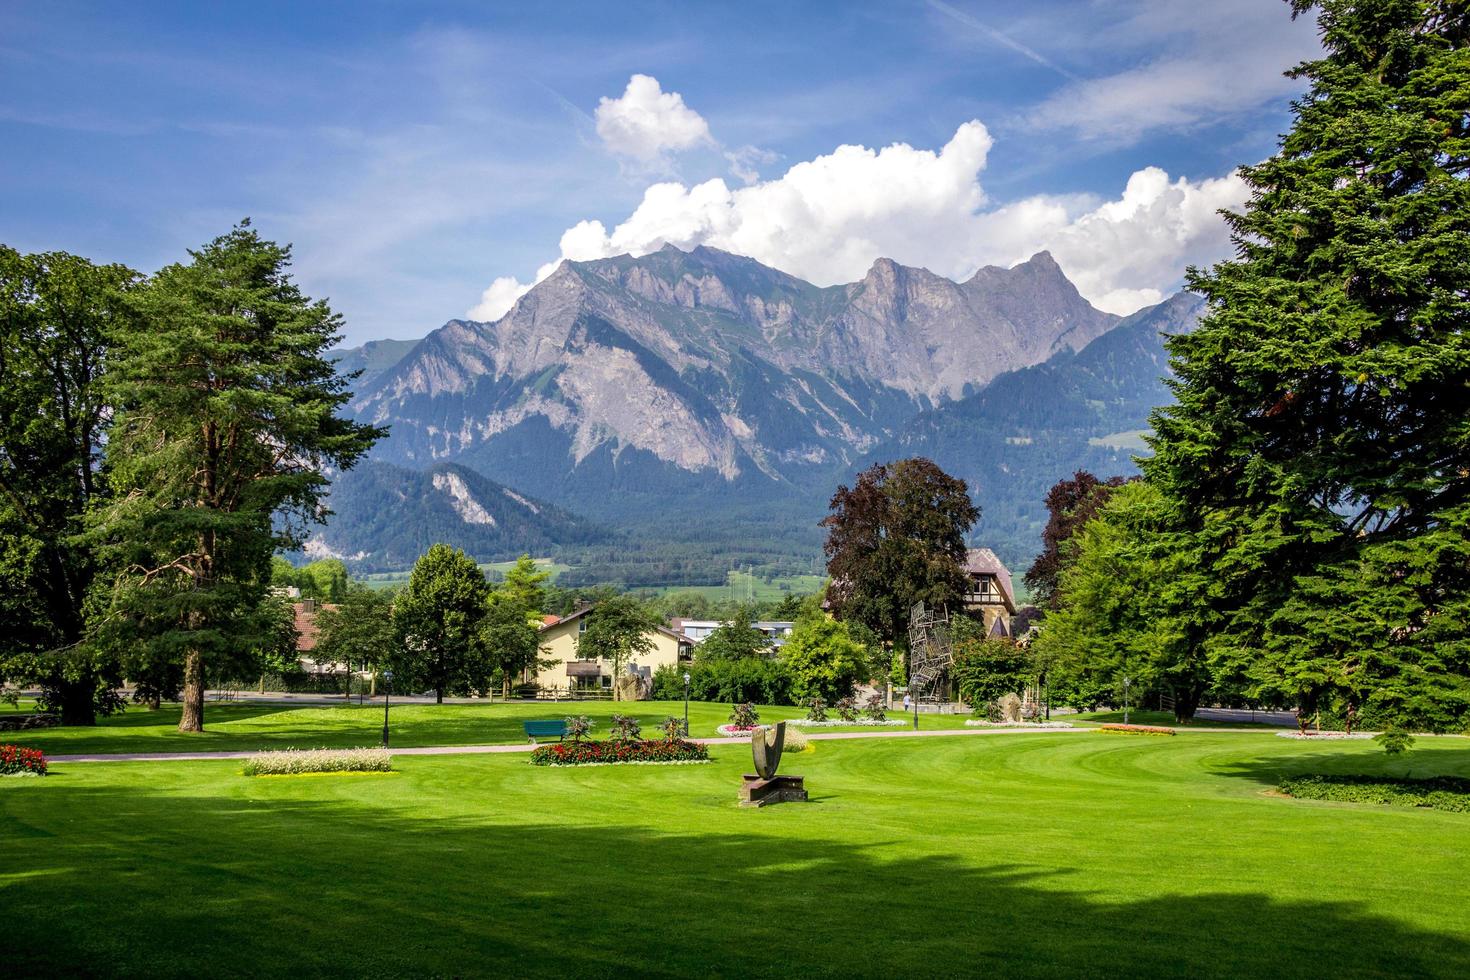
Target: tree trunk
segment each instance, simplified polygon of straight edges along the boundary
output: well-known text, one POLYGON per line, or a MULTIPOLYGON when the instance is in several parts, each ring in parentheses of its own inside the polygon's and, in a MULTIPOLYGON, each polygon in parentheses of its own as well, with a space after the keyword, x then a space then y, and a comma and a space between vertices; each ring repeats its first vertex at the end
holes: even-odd
POLYGON ((90 685, 83 683, 63 683, 57 692, 60 703, 60 721, 63 726, 94 726, 96 722, 93 700, 93 691, 90 685))
POLYGON ((204 728, 204 677, 201 653, 195 649, 186 652, 184 668, 184 685, 181 717, 178 729, 183 732, 202 732, 204 728))
POLYGON ((1202 687, 1197 685, 1189 685, 1175 689, 1175 698, 1174 711, 1177 724, 1186 724, 1192 721, 1202 699, 1204 691, 1202 687))
POLYGON ((444 696, 442 687, 441 688, 436 689, 436 703, 442 705, 444 696))

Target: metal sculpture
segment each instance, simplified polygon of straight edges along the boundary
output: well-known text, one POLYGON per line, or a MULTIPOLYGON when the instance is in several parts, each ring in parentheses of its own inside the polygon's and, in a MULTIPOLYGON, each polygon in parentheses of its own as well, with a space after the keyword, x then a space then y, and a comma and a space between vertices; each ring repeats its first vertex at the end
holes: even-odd
POLYGON ((947 610, 929 610, 922 601, 911 607, 909 631, 910 666, 909 677, 909 694, 915 701, 934 703, 949 700, 950 670, 953 664, 953 650, 950 637, 947 610))
POLYGON ((761 779, 770 780, 775 778, 783 750, 785 735, 785 722, 783 721, 770 728, 761 728, 752 734, 752 748, 754 765, 757 773, 761 779))
POLYGON ((756 773, 745 775, 740 794, 741 805, 758 807, 781 802, 800 802, 808 799, 804 786, 804 777, 776 774, 784 748, 786 722, 759 728, 752 734, 752 753, 756 773))

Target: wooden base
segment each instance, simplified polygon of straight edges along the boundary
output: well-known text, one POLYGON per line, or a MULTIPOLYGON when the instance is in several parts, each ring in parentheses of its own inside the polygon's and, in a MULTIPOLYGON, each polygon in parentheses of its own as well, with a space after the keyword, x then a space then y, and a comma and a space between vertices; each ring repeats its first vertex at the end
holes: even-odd
POLYGON ((794 776, 778 775, 769 780, 762 779, 755 775, 744 775, 739 799, 741 805, 758 807, 781 802, 804 802, 809 799, 804 787, 804 776, 794 776))

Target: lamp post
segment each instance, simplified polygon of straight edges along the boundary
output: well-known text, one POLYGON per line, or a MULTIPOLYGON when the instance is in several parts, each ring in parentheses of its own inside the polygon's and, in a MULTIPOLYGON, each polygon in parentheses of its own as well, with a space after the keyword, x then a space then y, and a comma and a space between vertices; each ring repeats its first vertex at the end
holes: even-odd
POLYGON ((389 706, 392 675, 392 671, 383 671, 384 684, 384 716, 381 741, 382 747, 387 748, 389 744, 389 706))
POLYGON ((1123 680, 1124 702, 1124 725, 1128 724, 1129 720, 1129 692, 1130 680, 1128 676, 1124 675, 1123 680))
POLYGON ((688 712, 689 702, 689 694, 691 678, 690 673, 686 671, 683 675, 684 691, 684 735, 687 739, 690 733, 688 712))

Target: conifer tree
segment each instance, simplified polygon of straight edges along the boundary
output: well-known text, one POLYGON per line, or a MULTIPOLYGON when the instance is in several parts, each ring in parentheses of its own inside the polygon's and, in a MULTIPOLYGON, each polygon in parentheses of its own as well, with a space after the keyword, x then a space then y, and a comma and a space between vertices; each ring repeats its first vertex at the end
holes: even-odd
POLYGON ((105 459, 115 495, 94 517, 93 530, 108 568, 106 629, 146 674, 160 663, 182 665, 183 707, 180 730, 203 730, 206 670, 227 672, 248 662, 259 649, 257 638, 273 631, 274 609, 264 603, 275 549, 299 547, 307 524, 324 516, 322 501, 329 467, 350 468, 382 432, 337 416, 351 394, 325 352, 340 340, 341 318, 324 303, 306 298, 289 276, 290 248, 264 240, 245 222, 191 254, 191 261, 162 269, 140 293, 141 326, 118 334, 107 386, 115 414, 108 436, 105 459))
POLYGON ((1212 580, 1206 602, 1225 619, 1210 644, 1218 669, 1248 679, 1256 692, 1293 697, 1304 709, 1332 705, 1348 715, 1367 710, 1381 724, 1440 729, 1460 724, 1470 706, 1470 353, 1470 15, 1453 0, 1292 0, 1295 15, 1317 11, 1325 55, 1290 72, 1308 85, 1277 155, 1240 171, 1253 192, 1244 211, 1228 216, 1238 255, 1189 281, 1210 303, 1199 330, 1170 340, 1178 404, 1154 415, 1155 455, 1144 468, 1186 521, 1212 580))

